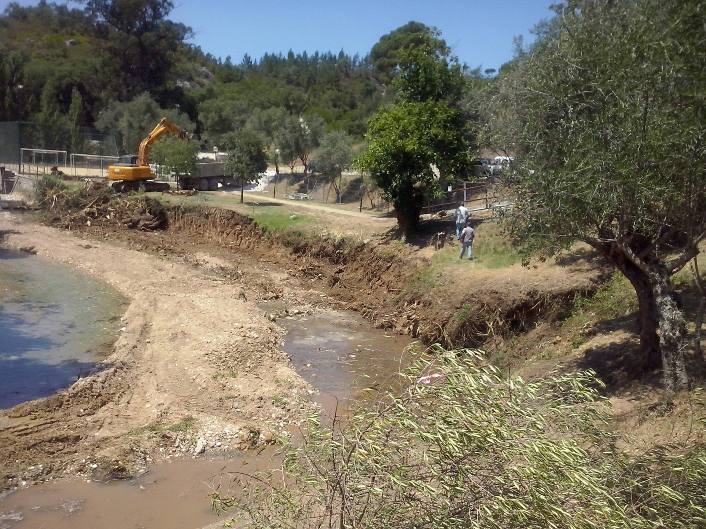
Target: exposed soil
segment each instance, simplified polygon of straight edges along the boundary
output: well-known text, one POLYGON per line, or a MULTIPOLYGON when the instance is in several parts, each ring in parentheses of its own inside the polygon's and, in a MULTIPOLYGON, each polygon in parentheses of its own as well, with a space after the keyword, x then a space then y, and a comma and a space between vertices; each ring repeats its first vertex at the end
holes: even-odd
POLYGON ((256 284, 253 288, 204 273, 190 266, 110 244, 82 239, 63 231, 34 224, 22 223, 4 213, 0 219, 0 229, 9 232, 4 243, 13 248, 32 245, 39 255, 69 264, 103 280, 124 295, 130 303, 124 317, 124 328, 102 370, 79 380, 70 388, 54 396, 16 406, 0 414, 0 488, 61 473, 88 473, 99 479, 130 476, 151 459, 155 448, 175 452, 192 451, 198 442, 206 446, 245 447, 271 441, 274 433, 299 416, 300 398, 308 388, 292 369, 287 357, 280 349, 281 332, 253 303, 260 291, 256 284), (287 411, 273 405, 273 400, 289 403, 287 411))
MULTIPOLYGON (((99 479, 130 476, 160 454, 191 452, 197 444, 224 447, 247 447, 271 440, 274 432, 300 417, 308 388, 280 348, 281 332, 253 302, 283 298, 295 306, 333 305, 358 311, 375 325, 421 338, 426 343, 437 341, 458 346, 500 343, 504 337, 529 328, 537 321, 563 311, 577 293, 595 289, 603 271, 580 261, 564 267, 549 263, 537 268, 481 269, 437 283, 429 290, 414 283, 429 264, 428 256, 412 246, 386 244, 380 238, 364 241, 291 232, 267 233, 248 218, 225 209, 170 206, 165 209, 167 229, 151 231, 84 207, 72 213, 72 233, 34 224, 6 214, 0 220, 9 247, 33 246, 39 255, 70 264, 109 283, 131 301, 124 318, 125 327, 103 371, 84 378, 57 396, 16 407, 0 415, 0 447, 3 488, 63 472, 88 473, 99 479), (273 400, 288 402, 285 408, 272 405, 273 400)), ((48 220, 65 228, 66 215, 49 215, 48 220)), ((106 202, 100 212, 113 206, 106 202)))

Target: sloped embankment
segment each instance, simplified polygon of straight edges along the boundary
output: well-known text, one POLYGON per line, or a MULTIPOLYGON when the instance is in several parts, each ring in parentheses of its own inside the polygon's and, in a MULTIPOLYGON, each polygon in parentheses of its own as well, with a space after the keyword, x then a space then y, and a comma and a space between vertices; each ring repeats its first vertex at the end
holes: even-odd
POLYGON ((318 284, 348 307, 359 312, 376 325, 418 337, 426 343, 440 342, 445 345, 478 346, 488 341, 528 330, 540 321, 564 315, 577 295, 591 294, 605 278, 605 274, 588 261, 577 260, 565 265, 545 263, 530 270, 519 265, 495 270, 469 268, 462 273, 445 276, 443 271, 429 282, 430 261, 409 247, 373 240, 363 241, 295 231, 268 232, 249 218, 230 210, 202 207, 172 206, 167 208, 168 232, 187 236, 204 244, 260 254, 285 262, 302 276, 318 280, 318 284))

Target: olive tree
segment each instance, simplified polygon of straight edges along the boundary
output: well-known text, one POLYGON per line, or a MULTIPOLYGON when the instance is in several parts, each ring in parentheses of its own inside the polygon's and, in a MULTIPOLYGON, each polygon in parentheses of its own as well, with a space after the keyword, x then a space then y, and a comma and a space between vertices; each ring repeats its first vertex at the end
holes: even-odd
POLYGON ((172 137, 163 137, 153 145, 150 152, 150 160, 166 169, 167 173, 173 173, 178 180, 180 176, 189 175, 195 172, 197 159, 199 150, 199 146, 197 142, 190 142, 180 139, 172 137))
POLYGON ((662 367, 665 387, 671 391, 687 385, 689 360, 686 318, 674 291, 671 277, 697 255, 706 231, 706 70, 703 66, 703 52, 706 41, 706 7, 702 1, 665 2, 661 0, 573 0, 555 7, 557 15, 545 29, 542 40, 502 78, 491 105, 491 134, 493 145, 515 151, 515 206, 508 225, 516 241, 529 253, 553 254, 579 240, 590 245, 629 279, 638 296, 643 369, 662 367))
POLYGON ((352 140, 350 136, 344 132, 338 131, 333 131, 322 136, 321 143, 316 158, 316 165, 317 169, 328 176, 331 185, 334 189, 336 194, 336 202, 340 202, 342 194, 341 183, 342 172, 349 167, 352 161, 352 140))
POLYGON ((226 174, 233 176, 240 182, 241 190, 240 202, 244 203, 244 184, 252 182, 256 180, 259 174, 267 169, 267 165, 265 147, 262 140, 258 134, 248 130, 244 130, 239 132, 230 134, 225 137, 225 143, 227 151, 227 157, 225 165, 225 170, 226 174))

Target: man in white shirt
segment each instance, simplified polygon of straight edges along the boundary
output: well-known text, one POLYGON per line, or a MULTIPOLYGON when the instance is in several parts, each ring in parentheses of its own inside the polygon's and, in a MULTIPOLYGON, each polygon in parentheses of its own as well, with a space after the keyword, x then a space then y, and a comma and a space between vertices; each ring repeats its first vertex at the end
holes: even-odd
POLYGON ((456 236, 460 241, 460 235, 465 226, 468 219, 469 213, 463 202, 459 202, 459 206, 455 211, 456 236))
POLYGON ((474 230, 471 225, 471 221, 472 220, 468 219, 465 228, 461 232, 459 239, 461 243, 461 252, 459 258, 461 260, 468 249, 469 260, 474 260, 472 249, 475 234, 474 230))

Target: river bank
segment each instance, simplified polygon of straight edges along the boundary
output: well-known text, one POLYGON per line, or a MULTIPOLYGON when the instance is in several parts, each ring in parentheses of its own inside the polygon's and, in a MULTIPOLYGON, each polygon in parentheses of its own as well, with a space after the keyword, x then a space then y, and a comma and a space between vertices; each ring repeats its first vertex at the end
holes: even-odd
POLYGON ((120 334, 101 371, 81 379, 66 390, 47 398, 18 405, 0 413, 1 486, 5 489, 61 475, 87 475, 100 480, 136 474, 153 459, 155 451, 181 453, 192 452, 198 444, 208 447, 246 447, 271 442, 276 434, 297 418, 306 405, 308 385, 295 373, 286 354, 278 347, 283 334, 254 303, 254 289, 203 273, 187 265, 162 260, 144 253, 77 237, 69 233, 31 223, 3 214, 0 223, 6 248, 33 247, 39 255, 71 266, 105 282, 129 300, 120 334), (287 410, 272 403, 287 402, 287 410))

